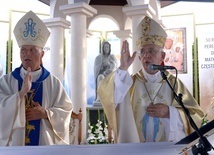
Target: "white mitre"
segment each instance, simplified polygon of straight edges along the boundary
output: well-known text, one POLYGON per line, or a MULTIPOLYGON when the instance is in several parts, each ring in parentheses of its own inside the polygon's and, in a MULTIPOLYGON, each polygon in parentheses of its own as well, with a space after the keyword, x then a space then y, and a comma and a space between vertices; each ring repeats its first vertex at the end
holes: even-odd
POLYGON ((137 27, 136 30, 137 34, 136 36, 137 38, 136 45, 139 49, 143 48, 141 47, 148 44, 153 44, 157 45, 161 47, 164 47, 165 42, 167 35, 166 31, 163 28, 160 24, 159 24, 153 19, 147 16, 144 17, 144 18, 137 27))
POLYGON ((14 29, 14 34, 17 41, 19 47, 23 46, 24 45, 32 45, 40 47, 44 47, 47 41, 50 34, 49 30, 48 29, 41 19, 34 13, 34 12, 30 11, 27 13, 19 20, 14 29))

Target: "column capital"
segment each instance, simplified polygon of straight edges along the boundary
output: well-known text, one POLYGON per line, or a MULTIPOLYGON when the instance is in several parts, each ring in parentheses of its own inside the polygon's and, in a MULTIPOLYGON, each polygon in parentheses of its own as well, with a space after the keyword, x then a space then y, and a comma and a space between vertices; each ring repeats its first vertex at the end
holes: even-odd
POLYGON ((60 6, 59 10, 63 11, 63 13, 67 15, 76 14, 84 14, 88 17, 93 17, 94 14, 97 14, 97 10, 92 7, 84 2, 78 2, 80 3, 75 3, 66 5, 60 6))
POLYGON ((149 4, 145 4, 143 5, 137 6, 133 6, 123 7, 122 10, 128 17, 136 16, 139 15, 148 16, 152 18, 156 13, 156 12, 149 4))
POLYGON ((143 0, 127 0, 128 4, 132 5, 130 6, 135 6, 145 4, 146 1, 148 4, 148 0, 147 1, 143 0))
POLYGON ((69 28, 70 24, 70 22, 65 19, 60 17, 55 17, 57 18, 52 18, 43 20, 43 21, 47 27, 58 27, 69 28))
POLYGON ((132 34, 130 29, 128 30, 123 30, 113 31, 113 34, 116 35, 117 38, 132 38, 132 34))
POLYGON ((93 37, 93 35, 92 31, 88 30, 87 30, 86 34, 87 38, 89 38, 93 37))

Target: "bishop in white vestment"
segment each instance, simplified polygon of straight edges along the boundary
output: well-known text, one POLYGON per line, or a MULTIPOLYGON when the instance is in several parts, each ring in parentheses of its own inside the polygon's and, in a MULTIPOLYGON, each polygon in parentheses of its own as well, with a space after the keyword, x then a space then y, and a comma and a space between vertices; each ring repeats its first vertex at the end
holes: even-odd
POLYGON ((42 64, 42 58, 44 54, 43 48, 48 38, 50 33, 44 23, 31 11, 30 11, 20 19, 15 28, 14 33, 20 48, 20 56, 22 64, 12 72, 5 75, 0 78, 0 146, 18 146, 29 145, 33 146, 38 145, 44 145, 69 144, 69 125, 72 109, 72 103, 59 79, 52 75, 46 70, 42 64))
MULTIPOLYGON (((161 71, 157 70, 150 70, 149 65, 153 64, 161 66, 165 56, 163 49, 167 35, 163 28, 155 21, 148 17, 144 17, 137 28, 138 36, 139 34, 136 44, 140 51, 139 58, 143 68, 137 73, 131 76, 127 70, 134 60, 137 53, 135 51, 131 57, 130 54, 128 41, 123 42, 121 53, 120 67, 114 72, 108 75, 105 79, 101 81, 98 90, 98 94, 108 120, 109 124, 113 130, 116 143, 156 142, 167 141, 178 141, 195 130, 191 126, 183 110, 175 99, 172 91, 166 81, 161 77, 161 71)), ((200 107, 183 83, 168 72, 164 71, 170 83, 174 88, 175 92, 183 94, 182 98, 184 104, 189 111, 191 116, 199 128, 204 115, 200 107)))

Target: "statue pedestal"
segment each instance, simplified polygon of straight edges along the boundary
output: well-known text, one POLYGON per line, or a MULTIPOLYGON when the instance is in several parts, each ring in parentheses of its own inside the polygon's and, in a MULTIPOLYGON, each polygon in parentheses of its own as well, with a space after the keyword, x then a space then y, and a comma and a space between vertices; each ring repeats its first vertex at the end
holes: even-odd
POLYGON ((102 107, 101 103, 99 102, 101 101, 93 101, 93 106, 96 107, 102 107))

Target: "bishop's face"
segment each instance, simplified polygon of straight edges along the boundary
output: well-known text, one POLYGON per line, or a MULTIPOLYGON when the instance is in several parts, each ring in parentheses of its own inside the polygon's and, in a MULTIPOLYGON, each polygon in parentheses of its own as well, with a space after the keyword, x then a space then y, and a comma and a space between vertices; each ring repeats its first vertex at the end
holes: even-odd
POLYGON ((163 48, 159 46, 152 44, 149 44, 145 45, 141 48, 140 53, 139 60, 140 58, 141 63, 144 68, 145 71, 150 74, 154 74, 159 70, 149 70, 148 67, 149 64, 161 65, 161 64, 164 60, 165 56, 165 52, 163 52, 163 48))
POLYGON ((31 68, 31 71, 34 71, 39 69, 42 62, 42 58, 44 54, 44 52, 41 47, 39 47, 31 45, 23 45, 20 49, 20 55, 23 67, 26 69, 29 67, 31 68))

